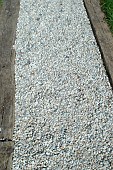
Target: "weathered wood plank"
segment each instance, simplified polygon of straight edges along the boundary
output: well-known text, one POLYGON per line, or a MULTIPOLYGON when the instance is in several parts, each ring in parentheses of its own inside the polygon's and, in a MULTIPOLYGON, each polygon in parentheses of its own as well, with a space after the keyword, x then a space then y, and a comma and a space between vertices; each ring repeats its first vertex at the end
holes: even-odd
POLYGON ((15 71, 14 67, 15 55, 15 50, 13 49, 13 45, 15 40, 16 26, 18 16, 20 0, 5 0, 2 7, 0 9, 0 170, 10 170, 11 168, 12 155, 14 144, 12 140, 14 124, 14 120, 15 92, 15 77, 14 79, 15 71))
POLYGON ((110 83, 113 89, 113 37, 107 24, 105 21, 105 17, 103 12, 101 11, 100 2, 99 0, 84 0, 84 4, 86 8, 91 24, 96 38, 98 44, 101 52, 104 65, 106 69, 107 74, 109 78, 110 83))
POLYGON ((14 143, 11 141, 6 141, 8 140, 4 141, 0 141, 0 170, 10 170, 12 167, 12 155, 14 148, 14 143))

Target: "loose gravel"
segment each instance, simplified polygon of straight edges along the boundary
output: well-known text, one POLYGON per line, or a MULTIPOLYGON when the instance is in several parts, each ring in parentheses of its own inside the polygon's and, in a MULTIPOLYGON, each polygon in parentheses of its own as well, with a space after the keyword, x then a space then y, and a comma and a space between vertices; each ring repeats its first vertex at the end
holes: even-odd
POLYGON ((101 56, 92 31, 82 0, 21 0, 20 12, 17 29, 17 37, 15 46, 17 55, 16 56, 16 106, 16 118, 14 133, 15 146, 13 162, 13 169, 16 170, 112 170, 113 168, 113 96, 109 81, 102 61, 101 56))

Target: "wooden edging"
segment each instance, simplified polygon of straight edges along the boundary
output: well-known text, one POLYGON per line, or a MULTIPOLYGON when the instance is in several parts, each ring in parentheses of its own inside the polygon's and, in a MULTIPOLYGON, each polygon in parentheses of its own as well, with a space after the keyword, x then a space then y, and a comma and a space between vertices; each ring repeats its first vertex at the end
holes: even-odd
POLYGON ((21 0, 4 0, 3 3, 2 7, 0 9, 0 170, 10 170, 12 166, 12 154, 14 149, 14 143, 12 139, 13 138, 14 118, 14 114, 15 108, 14 110, 15 102, 15 77, 14 79, 15 71, 14 67, 15 59, 15 49, 14 51, 13 46, 15 39, 16 27, 19 10, 20 3, 18 2, 21 0))
POLYGON ((101 9, 100 2, 100 0, 84 0, 84 4, 89 18, 91 23, 92 28, 100 50, 102 57, 103 61, 106 71, 107 74, 112 88, 113 90, 113 37, 107 24, 105 21, 105 16, 101 9))

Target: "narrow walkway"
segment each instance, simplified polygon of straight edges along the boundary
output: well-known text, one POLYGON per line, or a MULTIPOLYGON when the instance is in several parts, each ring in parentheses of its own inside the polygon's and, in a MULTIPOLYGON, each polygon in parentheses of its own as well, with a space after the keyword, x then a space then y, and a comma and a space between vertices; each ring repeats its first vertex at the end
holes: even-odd
POLYGON ((16 61, 16 118, 14 135, 15 147, 13 166, 13 170, 110 170, 113 168, 112 145, 113 109, 113 97, 111 88, 102 62, 100 53, 95 40, 82 0, 21 0, 21 6, 17 30, 17 38, 15 47, 17 52, 16 61))

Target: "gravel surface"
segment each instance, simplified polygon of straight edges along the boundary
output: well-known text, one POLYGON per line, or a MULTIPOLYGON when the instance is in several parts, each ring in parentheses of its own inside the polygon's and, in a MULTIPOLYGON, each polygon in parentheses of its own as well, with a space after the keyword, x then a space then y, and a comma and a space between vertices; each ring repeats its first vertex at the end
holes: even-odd
POLYGON ((102 62, 100 53, 95 40, 82 0, 21 0, 21 5, 17 31, 17 37, 15 46, 17 54, 16 59, 16 118, 14 134, 15 146, 13 165, 13 170, 112 170, 113 168, 113 116, 113 94, 102 62))

